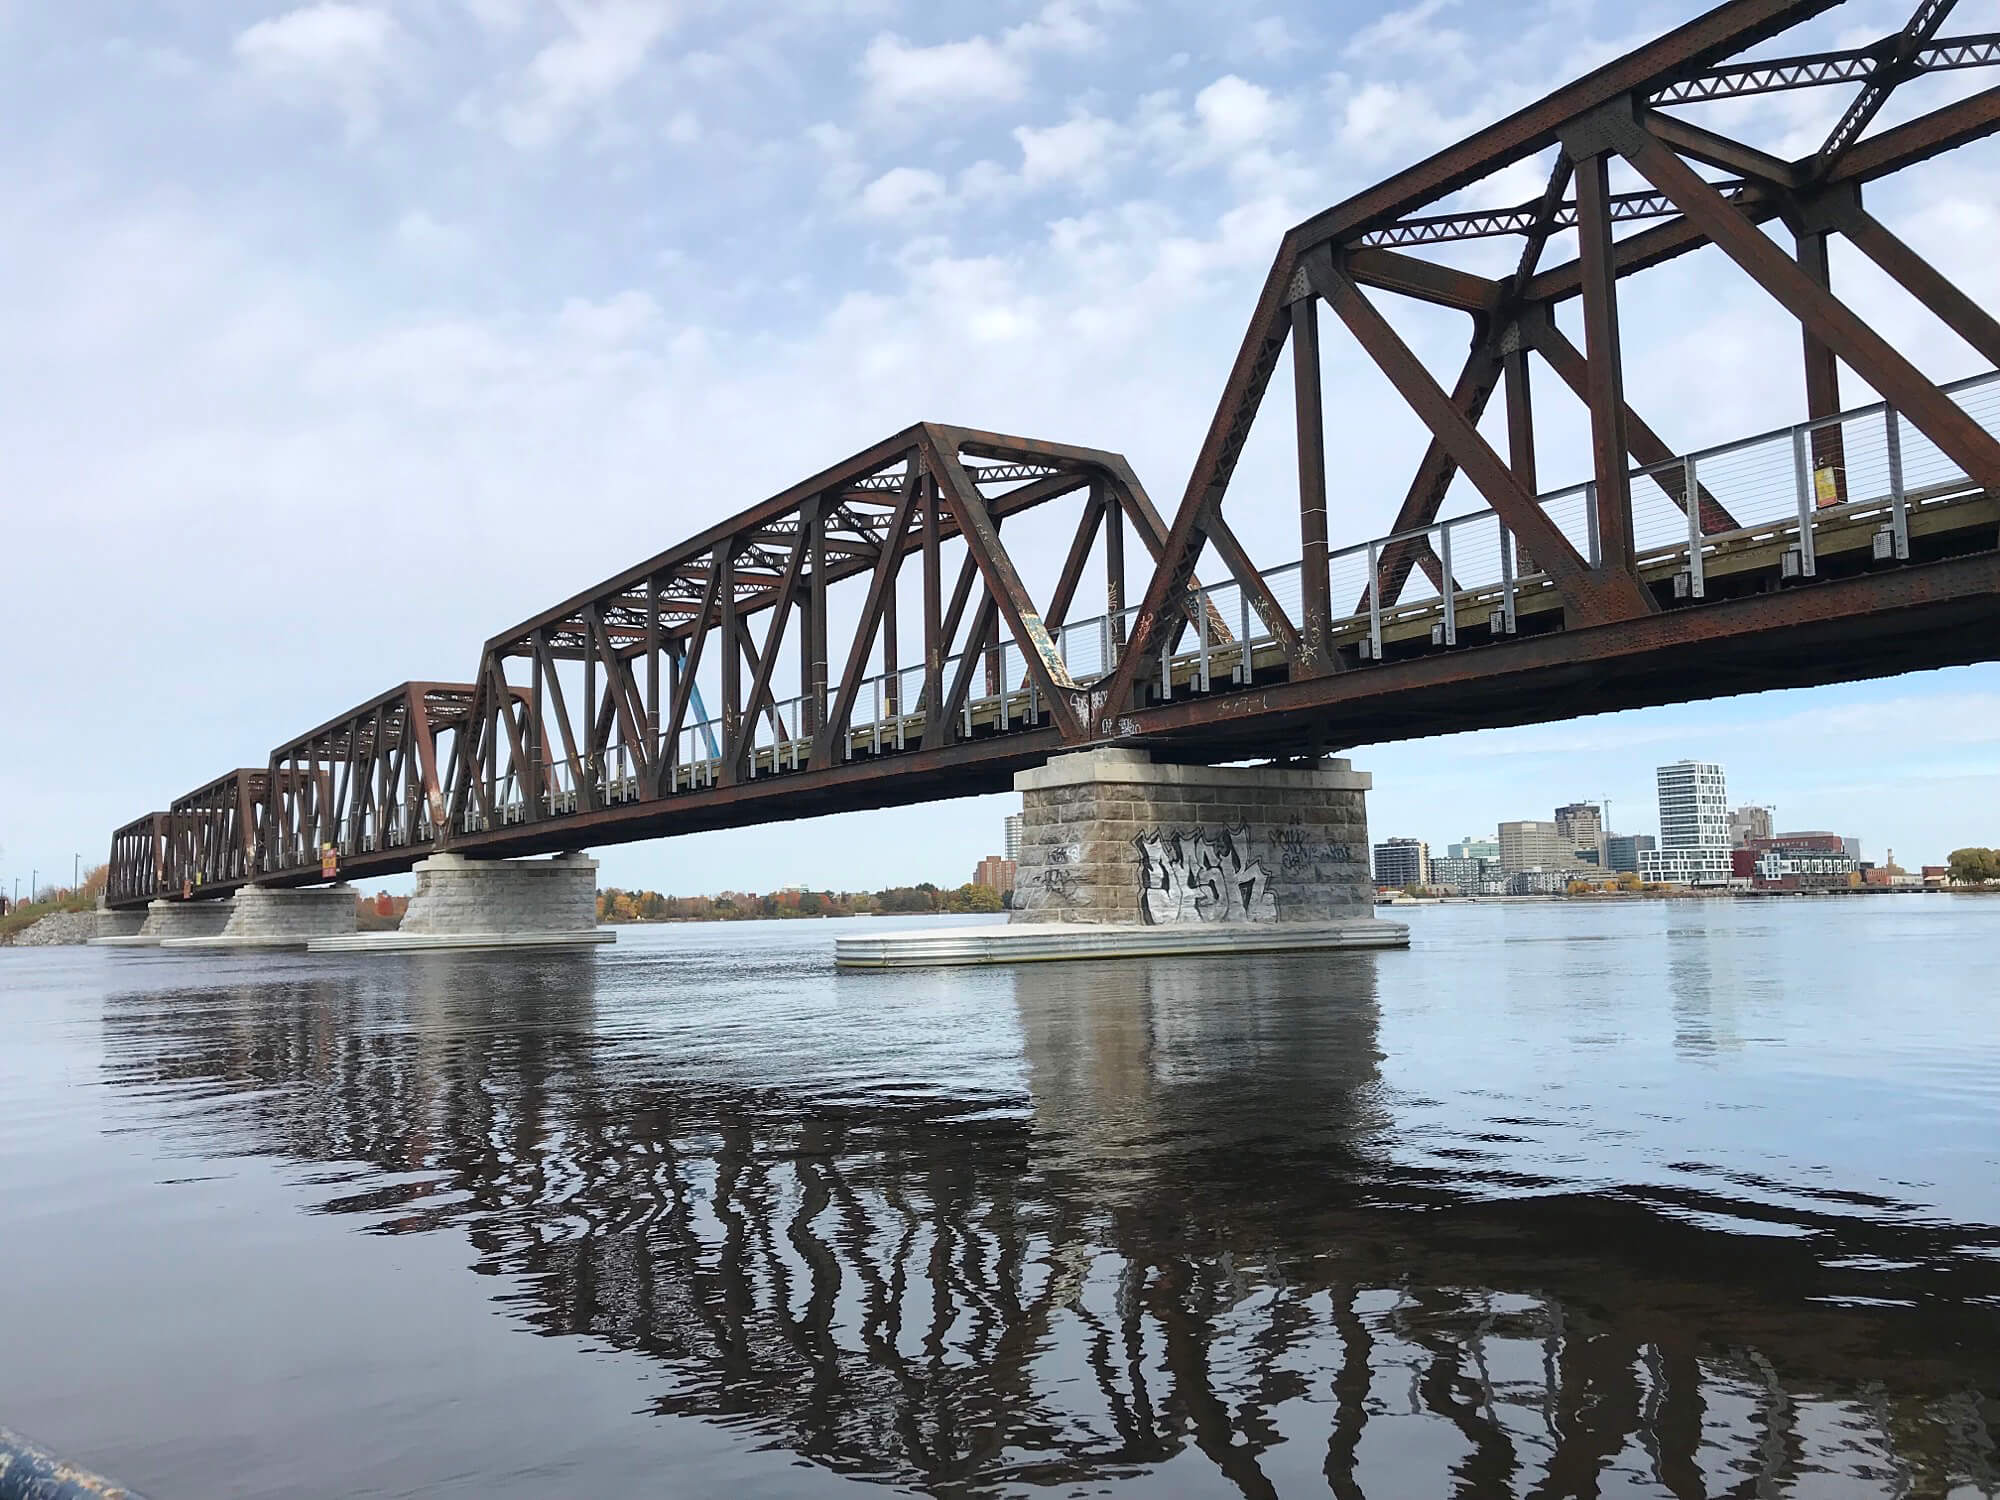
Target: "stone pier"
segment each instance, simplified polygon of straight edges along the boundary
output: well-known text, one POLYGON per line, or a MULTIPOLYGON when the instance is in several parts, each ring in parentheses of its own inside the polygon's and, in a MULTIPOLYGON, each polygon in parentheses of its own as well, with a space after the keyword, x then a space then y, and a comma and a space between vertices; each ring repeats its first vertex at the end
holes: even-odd
POLYGON ((484 860, 440 852, 414 866, 417 886, 398 931, 354 934, 313 940, 310 951, 406 951, 428 949, 570 947, 613 942, 616 934, 598 928, 596 917, 596 861, 582 854, 566 854, 547 859, 484 860))
POLYGON ((242 886, 228 903, 228 917, 220 931, 211 936, 170 937, 160 945, 167 949, 305 949, 313 938, 355 932, 355 894, 351 886, 343 883, 334 886, 281 889, 252 885, 242 886))
POLYGON ((1023 799, 1023 831, 1012 920, 1008 924, 838 939, 835 962, 846 968, 1019 962, 1089 957, 1252 953, 1407 946, 1408 927, 1375 918, 1365 802, 1372 778, 1340 759, 1293 766, 1221 767, 1158 764, 1145 751, 1107 748, 1067 754, 1015 777, 1023 799))
POLYGON ((135 914, 100 912, 99 934, 91 940, 92 945, 110 947, 157 947, 176 939, 214 936, 222 931, 230 916, 233 907, 228 899, 180 900, 155 899, 147 905, 136 931, 105 931, 102 919, 106 916, 125 918, 135 914))
MULTIPOLYGON (((106 945, 112 940, 128 940, 140 937, 149 914, 143 909, 111 910, 100 896, 95 914, 97 931, 89 941, 94 945, 106 945)), ((126 943, 132 947, 139 944, 126 943)))

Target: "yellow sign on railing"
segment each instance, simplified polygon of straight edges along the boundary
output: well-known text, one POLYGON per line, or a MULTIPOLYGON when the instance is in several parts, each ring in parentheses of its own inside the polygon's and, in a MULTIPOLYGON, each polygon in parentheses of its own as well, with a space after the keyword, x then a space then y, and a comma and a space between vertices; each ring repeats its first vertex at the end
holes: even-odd
POLYGON ((1815 469, 1815 486, 1817 506, 1822 509, 1840 504, 1839 485, 1836 471, 1832 466, 1815 469))

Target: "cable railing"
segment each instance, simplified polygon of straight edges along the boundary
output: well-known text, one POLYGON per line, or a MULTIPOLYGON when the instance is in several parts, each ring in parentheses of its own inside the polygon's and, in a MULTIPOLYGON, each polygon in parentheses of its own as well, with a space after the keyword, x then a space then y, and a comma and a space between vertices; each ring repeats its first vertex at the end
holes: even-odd
MULTIPOLYGON (((1703 599, 1712 573, 1741 546, 1781 546, 1781 577, 1810 579, 1819 571, 1819 543, 1832 529, 1868 528, 1873 561, 1908 560, 1911 515, 1977 488, 1963 470, 1885 402, 1692 452, 1630 471, 1634 553, 1648 582, 1670 582, 1676 599, 1703 599)), ((1327 650, 1350 648, 1360 662, 1380 662, 1401 641, 1453 647, 1467 630, 1494 640, 1515 634, 1524 614, 1561 608, 1553 582, 1497 512, 1487 508, 1330 551, 1326 563, 1334 611, 1327 650)), ((1250 683, 1278 655, 1279 635, 1235 578, 1191 588, 1137 679, 1158 702, 1250 683)), ((966 648, 943 663, 935 691, 943 703, 963 672, 968 684, 955 710, 962 739, 1042 725, 1048 710, 1019 642, 1006 637, 966 648)), ((920 666, 862 678, 834 753, 844 761, 919 747, 927 726, 926 672, 920 666)), ((818 715, 831 712, 837 690, 765 701, 749 716, 738 777, 754 780, 810 767, 818 715)), ((1138 607, 1050 626, 1055 653, 1072 679, 1087 686, 1117 670, 1132 638, 1138 607)), ((704 717, 654 747, 659 790, 668 795, 711 788, 723 781, 721 720, 704 717)), ((1540 495, 1536 504, 1592 568, 1602 561, 1594 481, 1540 495)), ((582 768, 600 807, 652 795, 628 747, 620 746, 610 766, 582 768)), ((2000 370, 1945 385, 1942 390, 1989 431, 2000 431, 2000 370)), ((1258 575, 1292 629, 1304 626, 1302 564, 1293 561, 1258 575)), ((580 799, 576 765, 558 756, 543 767, 541 798, 546 814, 574 812, 580 799)), ((491 790, 510 824, 526 816, 515 768, 491 790)), ((468 830, 490 826, 486 814, 468 811, 468 830)))

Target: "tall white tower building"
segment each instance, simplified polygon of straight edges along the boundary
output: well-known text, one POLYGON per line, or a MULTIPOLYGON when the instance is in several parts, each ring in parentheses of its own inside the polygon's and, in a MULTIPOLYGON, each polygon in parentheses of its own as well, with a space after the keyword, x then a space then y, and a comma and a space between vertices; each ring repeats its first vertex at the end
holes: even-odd
POLYGON ((1723 885, 1731 879, 1731 830, 1724 768, 1715 763, 1685 760, 1657 768, 1656 776, 1660 830, 1660 848, 1640 853, 1640 874, 1646 879, 1686 885, 1723 885))

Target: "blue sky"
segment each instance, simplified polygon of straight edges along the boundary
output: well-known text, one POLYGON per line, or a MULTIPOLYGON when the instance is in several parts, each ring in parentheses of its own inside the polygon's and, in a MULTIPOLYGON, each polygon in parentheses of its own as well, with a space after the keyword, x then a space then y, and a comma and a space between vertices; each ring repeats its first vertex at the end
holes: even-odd
MULTIPOLYGON (((0 2, 0 72, 17 126, 0 137, 1 377, 6 734, 0 736, 0 872, 100 858, 111 828, 400 680, 469 677, 485 636, 916 418, 950 420, 1124 450, 1163 509, 1175 504, 1264 270, 1285 226, 1700 9, 1691 3, 1149 4, 1115 0, 975 5, 815 0, 780 6, 677 0, 152 1, 63 7, 0 2)), ((1377 778, 1374 829, 1444 840, 1606 794, 1621 828, 1653 827, 1652 766, 1685 755, 1722 760, 1737 798, 1775 803, 1785 825, 1836 827, 1911 862, 2000 836, 2000 671, 1984 668, 1355 751, 1377 778)), ((1800 416, 1795 330, 1711 251, 1626 285, 1628 390, 1669 443, 1692 448, 1800 416)), ((677 890, 961 879, 996 842, 1002 798, 603 850, 605 879, 677 890)), ((1328 347, 1337 542, 1385 528, 1422 436, 1358 356, 1328 347)), ((1981 298, 1996 294, 1994 149, 1975 145, 1870 196, 1871 207, 1981 298)), ((1229 512, 1262 562, 1295 556, 1285 412, 1273 410, 1250 442, 1229 512)), ((1837 286, 1940 379, 1975 370, 1976 358, 1851 256, 1835 255, 1837 286)), ((1846 94, 1819 90, 1736 104, 1706 119, 1788 153, 1815 145, 1846 94)), ((1904 5, 1852 0, 1786 46, 1866 41, 1899 24, 1904 5)), ((1582 477, 1582 414, 1545 399, 1544 479, 1582 477)), ((1398 310, 1403 331, 1449 380, 1464 328, 1398 310)), ((1970 73, 1913 85, 1883 123, 1988 81, 1970 73)), ((1466 201, 1511 202, 1534 191, 1531 171, 1468 193, 1466 201)), ((1999 6, 1967 0, 1951 30, 2000 29, 1999 6)))

